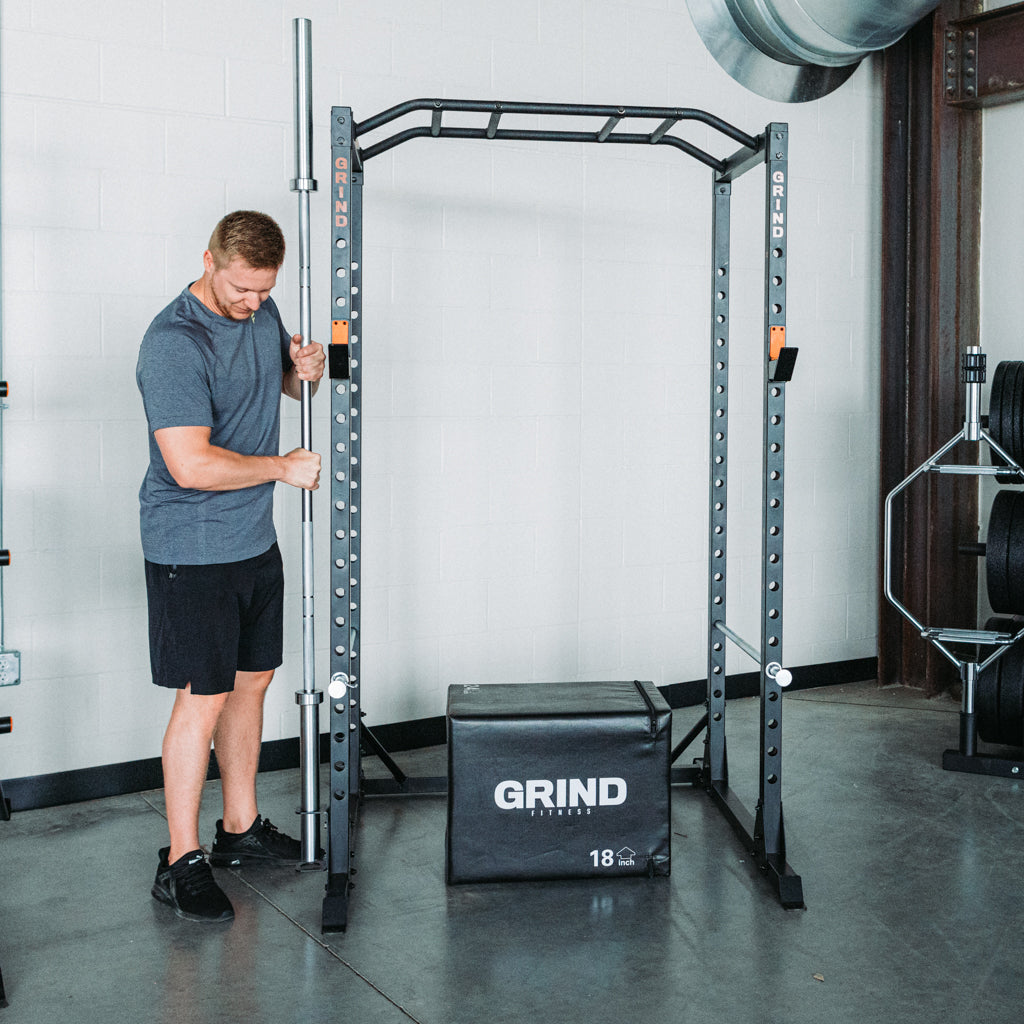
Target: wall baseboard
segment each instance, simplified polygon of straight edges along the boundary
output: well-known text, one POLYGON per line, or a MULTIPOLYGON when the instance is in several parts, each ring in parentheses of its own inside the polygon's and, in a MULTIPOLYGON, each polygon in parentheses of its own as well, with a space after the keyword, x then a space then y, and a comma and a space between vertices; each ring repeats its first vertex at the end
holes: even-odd
MULTIPOLYGON (((15 812, 136 793, 164 787, 160 757, 134 761, 43 775, 4 780, 1 787, 15 812)), ((388 751, 396 752, 440 745, 446 743, 446 721, 444 715, 430 718, 371 727, 373 733, 388 751)), ((865 658, 848 661, 794 668, 790 691, 877 679, 877 658, 865 658)), ((258 771, 265 772, 298 767, 300 755, 298 739, 289 739, 263 742, 258 771)), ((706 697, 707 680, 695 680, 658 687, 671 707, 680 708, 700 705, 706 697)), ((758 671, 727 676, 726 699, 757 696, 760 692, 758 671)), ((329 736, 322 734, 320 747, 321 764, 328 760, 329 736)), ((215 756, 211 758, 209 779, 220 778, 215 756)))

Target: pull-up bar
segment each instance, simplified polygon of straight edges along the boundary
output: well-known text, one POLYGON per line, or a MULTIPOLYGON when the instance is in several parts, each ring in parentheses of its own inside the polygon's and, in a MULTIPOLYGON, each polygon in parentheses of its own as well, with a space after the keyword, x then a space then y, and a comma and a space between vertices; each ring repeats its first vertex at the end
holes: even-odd
POLYGON ((697 122, 712 128, 743 147, 742 158, 762 149, 763 139, 750 136, 717 116, 695 108, 667 108, 519 102, 427 99, 423 98, 401 103, 355 125, 354 136, 361 137, 405 116, 420 111, 430 111, 431 123, 405 129, 361 150, 359 155, 364 162, 405 142, 418 137, 523 141, 590 142, 642 145, 667 145, 675 147, 720 173, 725 173, 733 161, 714 156, 669 131, 681 122, 697 122), (602 118, 604 123, 594 131, 572 131, 534 128, 500 129, 498 124, 505 115, 564 116, 602 118), (446 112, 486 113, 490 115, 487 125, 479 128, 444 126, 441 120, 446 112), (626 118, 659 121, 652 131, 645 133, 615 132, 617 125, 626 118))

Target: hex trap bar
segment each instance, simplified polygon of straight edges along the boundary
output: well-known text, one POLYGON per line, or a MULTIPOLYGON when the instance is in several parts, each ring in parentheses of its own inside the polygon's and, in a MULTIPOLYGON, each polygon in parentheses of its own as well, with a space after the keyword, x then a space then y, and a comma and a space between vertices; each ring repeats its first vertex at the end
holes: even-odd
POLYGON ((1024 484, 1024 470, 983 425, 981 413, 981 387, 986 378, 986 358, 980 346, 970 346, 962 356, 961 375, 966 394, 963 428, 891 490, 885 501, 883 558, 884 592, 887 599, 908 622, 949 661, 956 667, 960 675, 962 690, 958 749, 947 749, 943 755, 943 769, 1016 778, 1024 773, 1024 761, 980 753, 977 746, 976 691, 979 674, 1024 636, 1024 625, 1017 631, 950 628, 926 625, 904 605, 894 592, 892 582, 892 521, 894 500, 916 480, 928 474, 1013 477, 1024 484), (942 462, 961 443, 985 444, 1007 464, 1003 466, 942 462), (973 649, 977 657, 959 657, 951 647, 959 645, 973 649), (981 657, 981 648, 995 648, 988 656, 981 657))
POLYGON ((447 779, 412 779, 403 774, 370 729, 361 724, 360 620, 361 470, 361 393, 363 362, 362 280, 363 174, 368 160, 412 139, 564 142, 672 147, 711 168, 714 220, 712 273, 710 503, 708 629, 708 714, 673 754, 673 761, 702 731, 706 733, 704 755, 692 767, 674 770, 673 782, 703 785, 745 843, 786 907, 803 906, 801 880, 786 863, 781 794, 781 689, 790 674, 781 668, 785 393, 797 351, 785 346, 788 161, 788 125, 774 122, 755 138, 712 115, 695 109, 428 99, 404 102, 364 121, 356 123, 350 107, 332 107, 331 232, 332 327, 328 361, 331 384, 331 561, 329 874, 322 921, 324 932, 345 929, 354 855, 354 832, 361 797, 378 794, 443 793, 447 779), (761 644, 748 644, 726 625, 727 455, 729 376, 729 212, 733 179, 757 166, 765 165, 764 443, 761 644), (728 787, 724 689, 726 640, 731 640, 762 665, 760 792, 755 814, 746 811, 728 787), (721 157, 705 152, 673 131, 688 122, 706 126, 740 148, 721 157), (502 126, 515 114, 538 120, 567 117, 591 122, 589 130, 502 126), (393 779, 365 780, 360 770, 361 747, 382 757, 393 779), (365 137, 403 117, 425 111, 430 120, 368 144, 365 137), (483 115, 487 122, 477 128, 445 125, 445 116, 455 112, 483 115), (626 120, 647 123, 648 132, 624 132, 619 125, 626 120))

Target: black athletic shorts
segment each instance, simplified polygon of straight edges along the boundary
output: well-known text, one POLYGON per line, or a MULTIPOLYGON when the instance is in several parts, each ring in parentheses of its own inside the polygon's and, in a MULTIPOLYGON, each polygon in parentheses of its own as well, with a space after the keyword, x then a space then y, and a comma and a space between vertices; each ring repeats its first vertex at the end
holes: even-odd
POLYGON ((191 682, 191 693, 210 695, 233 691, 236 671, 261 672, 277 668, 282 662, 284 581, 281 557, 276 543, 262 555, 236 562, 201 565, 164 565, 146 561, 151 663, 154 684, 182 689, 191 682))

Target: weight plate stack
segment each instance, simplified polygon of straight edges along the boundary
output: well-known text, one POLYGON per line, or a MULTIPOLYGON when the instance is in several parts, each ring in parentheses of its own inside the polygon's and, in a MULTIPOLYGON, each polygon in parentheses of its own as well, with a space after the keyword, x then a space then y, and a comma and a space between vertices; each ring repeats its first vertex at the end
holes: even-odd
POLYGON ((1024 747, 1024 644, 1017 642, 999 660, 1005 663, 1000 674, 999 693, 999 718, 998 739, 994 741, 1016 747, 1024 747))
MULTIPOLYGON (((992 438, 1019 464, 1024 465, 1024 361, 1002 361, 997 365, 992 378, 989 401, 988 431, 992 438)), ((1003 484, 1019 484, 1023 482, 1015 475, 997 476, 997 480, 1003 484)), ((992 464, 997 466, 1006 465, 1006 461, 992 451, 992 464)))
POLYGON ((1012 613, 1016 610, 1011 605, 1008 559, 1011 540, 1011 528, 1015 503, 1019 492, 1001 491, 996 495, 991 508, 985 548, 986 583, 989 602, 995 612, 1012 613))
MULTIPOLYGON (((975 717, 978 736, 987 742, 1000 742, 994 738, 998 732, 999 714, 999 690, 1003 663, 1009 652, 1005 653, 977 674, 975 690, 975 717)), ((1005 632, 1016 631, 1015 620, 995 617, 988 619, 984 628, 990 631, 1005 632)))
MULTIPOLYGON (((995 441, 1003 446, 1001 413, 1003 408, 1002 399, 1006 378, 1007 362, 1003 361, 997 365, 992 377, 989 400, 989 421, 988 426, 989 432, 995 441)), ((993 453, 993 462, 998 465, 1006 463, 993 453)))
MULTIPOLYGON (((978 736, 987 743, 1019 747, 1024 746, 1024 639, 1009 648, 997 659, 978 674, 975 691, 975 717, 978 736)), ((1021 628, 1022 620, 1014 618, 992 617, 985 623, 985 630, 1000 632, 1015 633, 1021 628)))
POLYGON ((1007 450, 1019 464, 1022 460, 1022 436, 1021 421, 1024 416, 1024 362, 1014 362, 1014 370, 1013 383, 1010 396, 1010 401, 1003 403, 1010 408, 1010 422, 1007 424, 1004 417, 1004 434, 1008 442, 1007 450))
POLYGON ((986 579, 989 602, 994 612, 1024 616, 1024 493, 1017 491, 1001 491, 996 495, 991 508, 985 550, 986 579))
POLYGON ((1018 491, 1006 492, 1011 499, 1009 503, 1011 512, 1006 554, 1006 565, 1008 600, 1008 607, 996 610, 1016 615, 1024 613, 1024 493, 1018 491))

